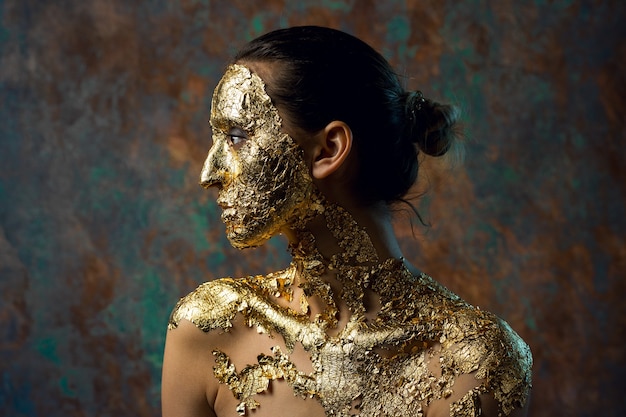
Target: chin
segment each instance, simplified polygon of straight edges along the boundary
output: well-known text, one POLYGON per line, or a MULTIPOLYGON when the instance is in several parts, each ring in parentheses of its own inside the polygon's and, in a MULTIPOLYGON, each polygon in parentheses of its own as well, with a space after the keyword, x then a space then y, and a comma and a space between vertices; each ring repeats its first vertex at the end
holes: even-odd
POLYGON ((254 248, 262 245, 270 239, 273 235, 272 233, 254 230, 250 230, 250 228, 242 227, 227 227, 226 237, 234 248, 241 249, 254 248))

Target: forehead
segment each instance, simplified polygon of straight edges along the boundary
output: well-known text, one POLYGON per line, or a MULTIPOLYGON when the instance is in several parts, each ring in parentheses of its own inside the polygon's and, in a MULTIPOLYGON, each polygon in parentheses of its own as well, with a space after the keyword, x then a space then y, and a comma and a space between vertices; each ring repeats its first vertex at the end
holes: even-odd
POLYGON ((224 75, 218 84, 213 95, 211 113, 211 123, 214 128, 225 129, 234 126, 240 127, 251 133, 264 126, 269 127, 280 127, 281 121, 278 111, 265 91, 265 85, 262 79, 245 66, 238 64, 233 64, 228 67, 224 75))

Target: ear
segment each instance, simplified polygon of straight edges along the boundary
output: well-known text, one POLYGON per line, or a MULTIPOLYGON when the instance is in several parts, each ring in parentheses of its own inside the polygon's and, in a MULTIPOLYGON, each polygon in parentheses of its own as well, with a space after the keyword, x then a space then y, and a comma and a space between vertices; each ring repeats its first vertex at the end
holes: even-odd
POLYGON ((353 138, 351 129, 347 124, 341 121, 331 121, 319 134, 317 139, 313 157, 312 170, 312 176, 316 179, 323 179, 335 172, 343 165, 351 150, 353 138))

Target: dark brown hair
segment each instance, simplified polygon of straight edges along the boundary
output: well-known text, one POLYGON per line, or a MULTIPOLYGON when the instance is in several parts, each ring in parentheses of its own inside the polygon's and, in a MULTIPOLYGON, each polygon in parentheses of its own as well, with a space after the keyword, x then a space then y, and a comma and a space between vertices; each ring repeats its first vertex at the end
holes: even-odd
POLYGON ((401 201, 417 178, 419 165, 417 157, 419 151, 434 156, 441 156, 449 150, 455 139, 454 127, 459 115, 457 108, 449 105, 442 105, 423 98, 419 92, 407 92, 402 86, 398 77, 384 57, 358 38, 334 29, 312 26, 304 26, 277 30, 266 34, 248 43, 235 57, 235 62, 270 63, 271 73, 266 82, 268 94, 290 122, 310 133, 318 132, 334 119, 348 123, 353 133, 355 149, 358 157, 357 191, 365 202, 391 202, 401 201))

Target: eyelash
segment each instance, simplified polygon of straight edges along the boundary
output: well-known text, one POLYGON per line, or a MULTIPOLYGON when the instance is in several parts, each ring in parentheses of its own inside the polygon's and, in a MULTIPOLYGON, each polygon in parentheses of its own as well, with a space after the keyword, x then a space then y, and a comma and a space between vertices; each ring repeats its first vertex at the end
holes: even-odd
POLYGON ((238 134, 227 134, 227 135, 230 139, 231 143, 235 146, 239 145, 247 139, 246 137, 238 134))
POLYGON ((236 148, 241 147, 248 138, 247 134, 243 130, 239 128, 233 127, 228 131, 223 133, 230 139, 231 144, 236 148))

